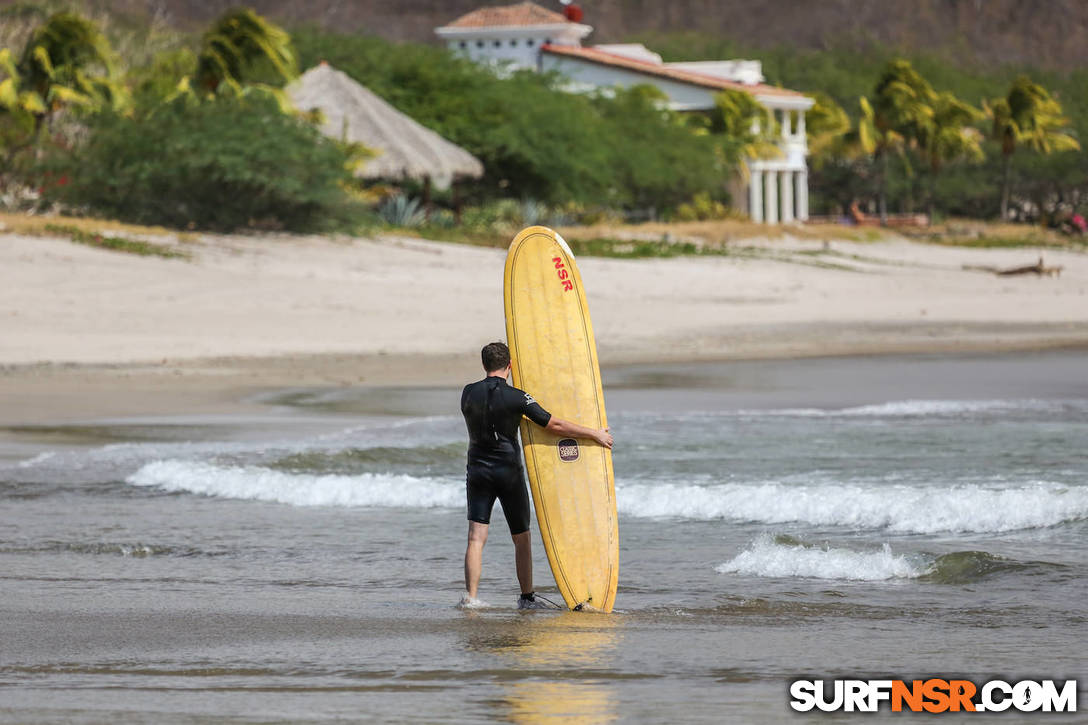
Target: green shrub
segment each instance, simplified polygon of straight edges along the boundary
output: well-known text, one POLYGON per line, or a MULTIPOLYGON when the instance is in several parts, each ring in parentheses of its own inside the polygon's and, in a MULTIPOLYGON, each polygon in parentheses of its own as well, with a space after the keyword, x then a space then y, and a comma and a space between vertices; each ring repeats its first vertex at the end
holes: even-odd
POLYGON ((729 213, 725 205, 712 199, 706 193, 699 193, 690 202, 681 204, 677 208, 672 218, 676 221, 701 221, 725 218, 729 213))
POLYGON ((348 153, 304 122, 281 113, 271 99, 253 96, 204 102, 181 99, 159 107, 140 118, 105 113, 92 120, 86 140, 70 151, 54 156, 47 162, 48 178, 58 180, 45 186, 48 197, 104 215, 133 222, 181 227, 227 230, 250 226, 311 231, 350 224, 355 206, 343 187, 350 179, 348 153))

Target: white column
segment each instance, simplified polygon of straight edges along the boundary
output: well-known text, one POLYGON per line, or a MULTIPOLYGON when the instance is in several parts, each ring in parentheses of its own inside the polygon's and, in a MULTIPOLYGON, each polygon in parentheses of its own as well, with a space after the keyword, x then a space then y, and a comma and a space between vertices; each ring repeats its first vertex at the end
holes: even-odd
POLYGON ((806 133, 805 120, 805 112, 800 110, 798 112, 798 118, 796 135, 804 139, 806 133))
POLYGON ((765 174, 765 221, 770 224, 774 224, 778 223, 778 172, 768 170, 765 174))
POLYGON ((807 170, 797 172, 797 218, 802 221, 807 221, 809 217, 808 202, 808 187, 807 170))
POLYGON ((790 134, 791 119, 790 118, 790 110, 783 109, 781 113, 781 137, 786 140, 790 134))
POLYGON ((781 196, 781 212, 780 219, 785 223, 794 221, 794 197, 793 172, 789 171, 780 172, 781 196))
POLYGON ((751 170, 749 182, 749 212, 750 218, 753 222, 762 223, 764 218, 763 209, 763 196, 762 192, 763 178, 763 171, 751 170))

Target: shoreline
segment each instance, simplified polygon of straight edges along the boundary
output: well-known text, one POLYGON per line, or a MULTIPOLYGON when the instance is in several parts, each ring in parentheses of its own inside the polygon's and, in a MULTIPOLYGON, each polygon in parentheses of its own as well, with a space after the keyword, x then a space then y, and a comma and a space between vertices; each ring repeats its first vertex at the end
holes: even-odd
MULTIPOLYGON (((480 375, 474 354, 306 354, 257 357, 226 357, 119 363, 39 363, 0 365, 0 427, 30 427, 107 419, 176 415, 257 414, 268 409, 260 399, 266 393, 293 388, 369 387, 374 388, 460 386, 480 375)), ((782 329, 766 329, 720 338, 731 343, 728 348, 711 346, 703 339, 699 355, 691 347, 671 346, 666 354, 649 354, 644 348, 624 354, 617 350, 601 351, 602 370, 620 372, 630 367, 709 364, 713 363, 867 357, 1001 355, 1053 351, 1088 352, 1088 326, 1059 326, 1042 334, 1029 334, 1010 325, 1002 337, 1000 327, 914 325, 874 332, 873 325, 833 330, 807 328, 808 336, 781 340, 782 329)))
MULTIPOLYGON (((144 415, 260 411, 256 396, 269 390, 311 386, 456 386, 477 378, 479 347, 504 335, 502 288, 505 250, 389 235, 374 238, 196 235, 184 243, 190 261, 143 257, 79 245, 54 237, 0 233, 0 424, 10 425, 144 415)), ((587 257, 579 259, 602 367, 842 356, 993 353, 1088 347, 1088 253, 1073 250, 946 247, 893 237, 873 242, 808 239, 787 235, 736 240, 721 255, 638 259, 587 257), (1060 276, 997 277, 978 268, 1006 268, 1039 258, 1062 268, 1060 276)))

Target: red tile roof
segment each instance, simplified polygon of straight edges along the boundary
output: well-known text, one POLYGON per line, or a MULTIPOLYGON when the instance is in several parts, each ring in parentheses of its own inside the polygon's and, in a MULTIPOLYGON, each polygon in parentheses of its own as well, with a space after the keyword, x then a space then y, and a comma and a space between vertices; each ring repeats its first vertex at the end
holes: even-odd
POLYGON ((799 92, 765 84, 746 84, 684 69, 674 68, 599 50, 595 48, 563 45, 543 45, 542 51, 550 54, 572 57, 598 64, 623 68, 642 73, 659 76, 680 82, 711 88, 740 90, 757 95, 772 95, 798 97, 805 95, 799 92))
POLYGON ((514 5, 481 8, 464 15, 450 23, 445 27, 466 28, 496 26, 527 26, 556 24, 569 22, 563 14, 549 10, 532 2, 522 2, 514 5))

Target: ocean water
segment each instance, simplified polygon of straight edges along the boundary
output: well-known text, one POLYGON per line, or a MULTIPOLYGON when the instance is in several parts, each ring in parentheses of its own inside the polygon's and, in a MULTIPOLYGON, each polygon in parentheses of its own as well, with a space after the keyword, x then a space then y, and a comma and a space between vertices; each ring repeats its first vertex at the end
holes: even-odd
MULTIPOLYGON (((517 611, 512 545, 498 506, 485 552, 481 611, 458 611, 464 541, 464 429, 457 408, 460 389, 293 389, 267 392, 262 415, 104 420, 54 427, 14 427, 0 432, 0 722, 485 722, 762 722, 835 720, 790 711, 789 681, 835 677, 1077 679, 1086 708, 1088 626, 1088 353, 1054 352, 997 356, 850 358, 623 368, 605 371, 605 391, 613 433, 621 544, 620 587, 614 615, 517 611)), ((559 600, 538 538, 534 550, 538 591, 559 600)))

